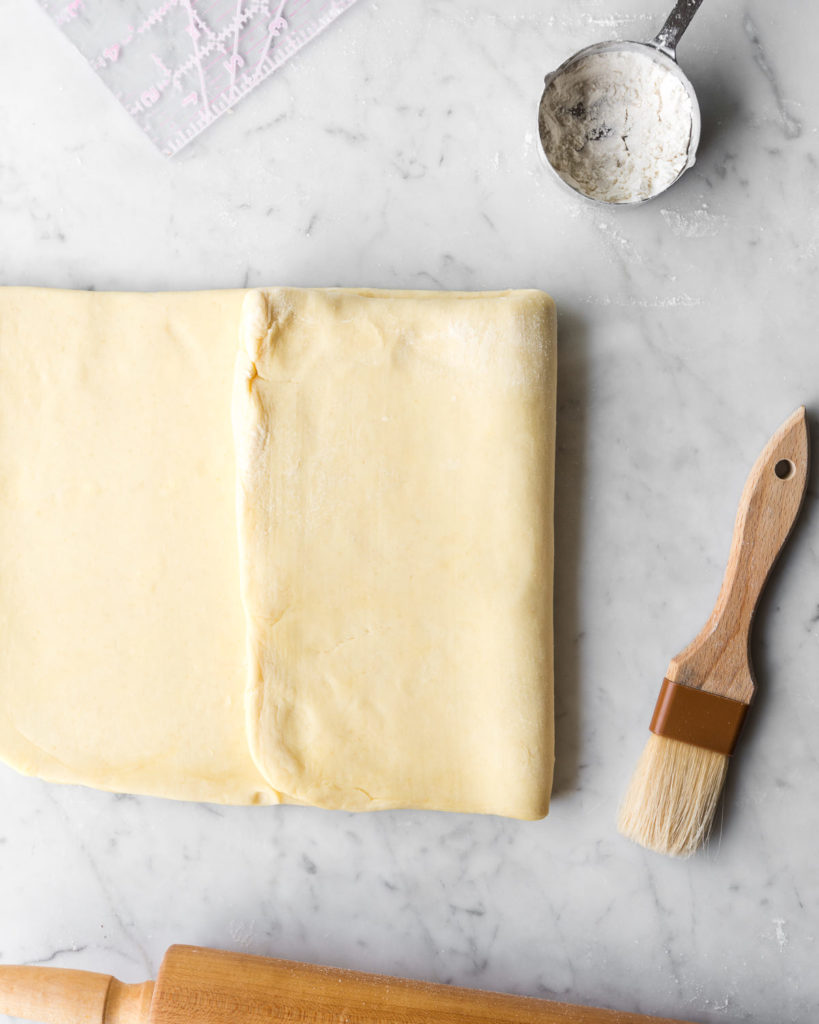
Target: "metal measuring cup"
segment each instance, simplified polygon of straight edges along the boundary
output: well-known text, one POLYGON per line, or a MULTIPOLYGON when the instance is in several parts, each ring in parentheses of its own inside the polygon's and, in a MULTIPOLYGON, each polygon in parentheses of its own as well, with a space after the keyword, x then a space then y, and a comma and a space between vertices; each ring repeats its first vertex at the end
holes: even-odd
POLYGON ((654 197, 676 182, 695 161, 701 128, 700 109, 693 86, 676 61, 676 47, 703 0, 678 0, 658 34, 648 42, 622 41, 608 41, 592 45, 577 52, 565 61, 554 71, 547 75, 539 109, 539 133, 541 152, 548 165, 562 184, 588 200, 606 205, 636 205, 654 197), (686 160, 674 177, 646 194, 627 199, 604 199, 587 194, 579 185, 568 180, 555 164, 556 141, 548 124, 548 106, 553 86, 559 77, 575 69, 583 59, 596 54, 613 53, 634 53, 648 58, 666 75, 671 76, 679 82, 687 93, 690 104, 690 122, 686 160))

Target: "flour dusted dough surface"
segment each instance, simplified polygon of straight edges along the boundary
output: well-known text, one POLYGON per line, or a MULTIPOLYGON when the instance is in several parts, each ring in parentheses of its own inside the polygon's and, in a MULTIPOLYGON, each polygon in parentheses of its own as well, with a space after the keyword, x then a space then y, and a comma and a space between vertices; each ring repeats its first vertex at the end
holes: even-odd
POLYGON ((249 757, 243 711, 244 618, 239 597, 234 504, 235 473, 229 401, 242 292, 149 295, 101 294, 33 289, 0 289, 0 623, 0 757, 21 771, 57 781, 180 798, 237 803, 277 800, 249 757))
POLYGON ((548 810, 553 760, 552 675, 552 519, 556 358, 553 303, 542 293, 437 294, 278 289, 251 293, 245 299, 233 407, 238 470, 238 505, 243 598, 248 620, 248 734, 254 759, 274 790, 309 804, 359 810, 406 806, 539 817, 548 810))

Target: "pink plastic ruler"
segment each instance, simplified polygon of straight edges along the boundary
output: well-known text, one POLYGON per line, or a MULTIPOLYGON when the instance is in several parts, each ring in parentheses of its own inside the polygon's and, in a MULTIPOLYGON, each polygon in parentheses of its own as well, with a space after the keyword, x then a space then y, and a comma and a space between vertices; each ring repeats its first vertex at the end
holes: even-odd
POLYGON ((346 0, 151 0, 38 0, 42 6, 161 151, 169 157, 180 150, 264 80, 356 1, 346 0))

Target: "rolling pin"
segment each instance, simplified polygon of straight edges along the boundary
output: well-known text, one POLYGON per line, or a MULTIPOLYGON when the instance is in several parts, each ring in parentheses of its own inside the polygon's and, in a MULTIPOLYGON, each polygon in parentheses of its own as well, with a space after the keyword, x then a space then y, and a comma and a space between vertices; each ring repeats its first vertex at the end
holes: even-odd
POLYGON ((171 946, 163 960, 156 982, 128 985, 106 975, 57 968, 0 966, 0 1014, 51 1024, 269 1024, 275 1022, 309 1024, 553 1024, 677 1024, 667 1019, 407 980, 187 946, 171 946))

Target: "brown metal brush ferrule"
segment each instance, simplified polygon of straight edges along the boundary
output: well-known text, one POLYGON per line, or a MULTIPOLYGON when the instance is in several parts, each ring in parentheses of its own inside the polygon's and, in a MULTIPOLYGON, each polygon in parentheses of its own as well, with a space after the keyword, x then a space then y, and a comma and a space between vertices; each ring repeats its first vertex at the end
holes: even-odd
POLYGON ((657 735, 676 740, 726 755, 733 753, 747 710, 748 704, 710 692, 674 682, 665 677, 655 707, 650 730, 657 735))

